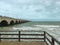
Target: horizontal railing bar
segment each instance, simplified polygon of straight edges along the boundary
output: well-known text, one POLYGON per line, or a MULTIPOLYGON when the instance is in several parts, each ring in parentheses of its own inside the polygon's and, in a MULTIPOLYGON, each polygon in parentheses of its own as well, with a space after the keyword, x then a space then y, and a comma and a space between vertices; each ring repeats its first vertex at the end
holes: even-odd
MULTIPOLYGON (((19 38, 22 39, 45 39, 43 38, 19 38)), ((1 39, 20 39, 18 38, 0 38, 1 39)))
POLYGON ((47 37, 45 38, 49 41, 50 45, 52 43, 47 37))
POLYGON ((55 38, 53 38, 55 42, 56 41, 59 45, 60 44, 59 40, 58 42, 55 38))
MULTIPOLYGON (((19 38, 22 39, 37 39, 44 40, 44 38, 19 38)), ((0 38, 1 39, 20 39, 18 38, 0 38)))
MULTIPOLYGON (((19 34, 22 35, 33 35, 40 36, 44 36, 44 34, 19 34)), ((20 35, 18 34, 1 34, 1 36, 4 35, 20 35)))
POLYGON ((18 38, 0 38, 1 39, 20 39, 18 38))
POLYGON ((50 37, 54 39, 54 41, 55 41, 60 44, 60 42, 52 36, 46 32, 50 37))
POLYGON ((47 32, 45 33, 49 35, 48 36, 52 37, 52 38, 54 37, 47 33, 47 32))
POLYGON ((20 35, 18 34, 1 34, 1 36, 4 35, 20 35))

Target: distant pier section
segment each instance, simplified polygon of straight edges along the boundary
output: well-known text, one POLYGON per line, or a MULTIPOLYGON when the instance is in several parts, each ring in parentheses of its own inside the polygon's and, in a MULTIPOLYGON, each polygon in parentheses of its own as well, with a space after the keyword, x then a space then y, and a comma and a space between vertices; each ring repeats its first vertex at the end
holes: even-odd
POLYGON ((28 20, 20 19, 13 18, 4 16, 0 16, 0 26, 6 26, 11 25, 24 23, 29 22, 28 20))

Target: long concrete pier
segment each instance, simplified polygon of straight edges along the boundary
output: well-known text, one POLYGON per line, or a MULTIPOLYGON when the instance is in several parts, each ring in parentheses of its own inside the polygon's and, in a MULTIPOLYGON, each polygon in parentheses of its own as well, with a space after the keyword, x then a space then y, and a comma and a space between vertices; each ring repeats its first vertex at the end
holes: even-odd
POLYGON ((0 16, 0 26, 5 26, 10 25, 23 23, 28 22, 28 20, 20 19, 13 18, 4 16, 0 16))

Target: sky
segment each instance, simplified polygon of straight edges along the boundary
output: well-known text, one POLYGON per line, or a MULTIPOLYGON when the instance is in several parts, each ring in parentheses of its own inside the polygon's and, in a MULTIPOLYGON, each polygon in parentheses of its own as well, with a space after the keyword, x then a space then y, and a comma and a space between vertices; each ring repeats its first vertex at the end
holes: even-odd
POLYGON ((60 0, 0 0, 0 15, 2 16, 6 16, 16 18, 29 20, 34 21, 60 21, 60 0))

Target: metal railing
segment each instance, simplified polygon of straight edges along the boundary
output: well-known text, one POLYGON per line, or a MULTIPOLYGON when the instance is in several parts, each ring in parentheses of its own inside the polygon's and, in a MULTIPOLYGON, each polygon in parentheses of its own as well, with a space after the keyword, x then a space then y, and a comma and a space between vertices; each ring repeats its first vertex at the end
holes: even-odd
MULTIPOLYGON (((60 42, 57 40, 52 36, 51 35, 44 31, 18 31, 18 34, 7 34, 6 33, 4 34, 4 33, 0 33, 0 43, 2 41, 2 39, 18 39, 19 42, 21 41, 21 39, 27 39, 28 40, 28 39, 32 39, 35 40, 36 39, 36 40, 43 40, 44 42, 46 42, 47 45, 49 45, 47 42, 48 41, 51 45, 55 45, 55 42, 60 45, 60 42), (17 35, 18 36, 17 38, 5 38, 5 37, 1 37, 2 35, 17 35), (36 38, 36 37, 33 38, 30 38, 30 37, 28 38, 25 37, 25 38, 21 37, 21 36, 43 36, 43 37, 41 37, 40 38, 38 37, 36 38), (39 33, 32 34, 32 33, 29 34, 29 32, 39 32, 39 33), (47 35, 51 37, 51 42, 50 39, 47 37, 47 35), (27 34, 21 33, 21 32, 28 32, 27 34), (41 33, 42 32, 42 33, 41 33), (46 40, 47 40, 47 41, 46 40)), ((0 32, 9 32, 9 31, 0 31, 0 32)), ((15 31, 11 31, 11 32, 15 32, 15 31)))

